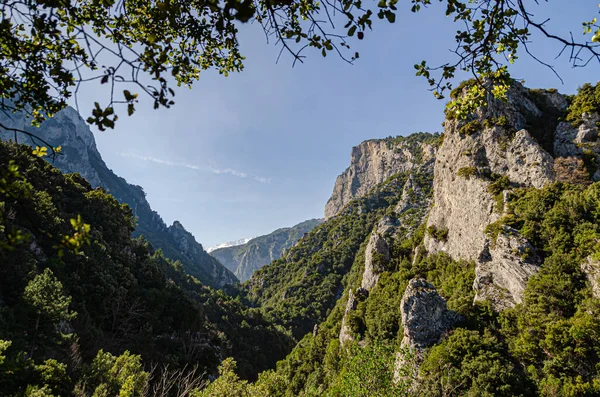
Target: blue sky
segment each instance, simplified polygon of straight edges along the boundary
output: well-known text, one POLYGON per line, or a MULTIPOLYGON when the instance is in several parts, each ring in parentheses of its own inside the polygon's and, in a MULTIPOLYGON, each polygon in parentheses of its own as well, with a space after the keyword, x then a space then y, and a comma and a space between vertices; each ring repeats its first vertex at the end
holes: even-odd
MULTIPOLYGON (((419 131, 440 132, 444 103, 433 98, 425 81, 415 76, 413 65, 426 58, 431 64, 448 59, 456 26, 444 16, 442 7, 437 3, 419 14, 409 13, 409 2, 400 2, 396 24, 378 23, 363 42, 353 42, 353 49, 360 50, 361 58, 352 66, 333 56, 323 58, 316 52, 309 53, 306 62, 292 68, 291 58, 285 56, 277 63, 278 48, 267 42, 258 24, 241 27, 241 49, 247 58, 244 71, 226 78, 212 72, 205 72, 191 90, 183 88, 176 91, 175 106, 167 110, 153 110, 150 103, 142 101, 133 117, 121 116, 114 130, 95 132, 99 150, 110 168, 129 182, 143 186, 152 207, 169 223, 178 220, 205 246, 236 239, 268 233, 277 228, 292 225, 310 218, 321 217, 337 176, 349 165, 351 147, 367 139, 408 134, 419 131)), ((532 47, 536 54, 557 67, 564 80, 564 85, 548 70, 523 55, 512 70, 513 76, 524 79, 529 87, 555 87, 565 93, 574 93, 579 84, 598 81, 599 64, 595 63, 584 69, 571 69, 565 57, 554 60, 561 47, 545 40, 537 40, 532 47)), ((582 34, 581 22, 597 16, 598 0, 557 1, 534 7, 540 17, 552 17, 549 26, 561 33, 582 34)), ((80 109, 86 118, 98 86, 88 84, 80 94, 80 109)))

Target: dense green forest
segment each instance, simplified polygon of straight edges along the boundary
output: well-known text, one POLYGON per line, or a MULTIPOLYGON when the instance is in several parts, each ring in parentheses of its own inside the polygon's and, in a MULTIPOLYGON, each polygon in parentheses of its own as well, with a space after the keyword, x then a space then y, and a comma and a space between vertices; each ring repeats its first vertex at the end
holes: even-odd
POLYGON ((260 371, 269 368, 277 359, 282 359, 292 346, 291 336, 281 328, 268 323, 257 309, 248 309, 222 292, 203 286, 194 278, 184 273, 181 263, 167 260, 160 250, 155 251, 144 238, 130 238, 133 227, 132 210, 99 188, 94 189, 77 174, 65 175, 44 160, 32 154, 30 147, 0 142, 0 315, 0 390, 2 395, 63 395, 125 396, 142 395, 144 387, 154 387, 168 377, 188 375, 198 383, 207 381, 223 357, 234 356, 240 375, 253 380, 260 371))

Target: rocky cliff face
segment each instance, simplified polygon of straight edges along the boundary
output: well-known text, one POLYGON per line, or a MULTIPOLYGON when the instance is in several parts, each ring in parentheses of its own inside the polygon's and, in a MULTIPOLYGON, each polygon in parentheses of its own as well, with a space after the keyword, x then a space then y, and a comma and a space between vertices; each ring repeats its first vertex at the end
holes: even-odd
MULTIPOLYGON (((4 114, 0 115, 0 121, 5 125, 27 130, 37 134, 53 146, 62 145, 61 155, 56 157, 53 165, 65 173, 78 173, 88 180, 93 187, 102 187, 121 202, 129 205, 138 221, 134 236, 142 235, 156 248, 161 248, 168 258, 181 261, 186 271, 200 280, 203 284, 219 288, 225 285, 238 282, 236 277, 216 260, 205 252, 200 244, 176 221, 172 227, 167 227, 160 215, 151 209, 142 187, 130 184, 107 167, 97 149, 94 137, 87 124, 73 108, 68 107, 53 118, 44 122, 39 129, 31 128, 28 121, 20 114, 8 116, 4 114)), ((0 139, 15 139, 12 133, 0 132, 0 139)), ((34 144, 22 136, 16 136, 20 143, 34 144)))
POLYGON ((339 213, 345 205, 355 198, 364 196, 374 187, 383 182, 392 175, 410 170, 420 163, 429 161, 434 157, 437 147, 435 139, 428 139, 429 134, 414 134, 407 138, 400 137, 393 139, 382 139, 365 141, 352 149, 351 158, 351 164, 346 171, 337 177, 332 194, 325 207, 325 219, 329 219, 339 213))
POLYGON ((521 254, 530 250, 529 243, 514 231, 500 231, 498 236, 491 236, 485 229, 503 216, 510 190, 517 187, 541 187, 557 180, 555 158, 581 158, 589 150, 593 157, 592 162, 597 165, 597 115, 588 115, 583 124, 577 128, 566 122, 559 123, 559 117, 565 114, 568 104, 567 98, 555 91, 530 90, 515 82, 509 93, 507 102, 490 100, 489 105, 467 121, 449 120, 445 122, 444 141, 437 155, 434 174, 434 202, 428 221, 428 231, 424 243, 429 253, 446 252, 453 258, 475 261, 477 265, 477 278, 474 285, 478 299, 491 299, 497 309, 511 306, 521 301, 521 295, 529 277, 538 270, 534 255, 523 261, 521 254), (582 149, 581 142, 587 142, 591 149, 582 149))
POLYGON ((267 235, 254 238, 244 244, 235 246, 216 249, 210 254, 217 259, 231 271, 232 271, 241 282, 248 280, 255 271, 275 260, 280 258, 284 255, 285 251, 297 243, 297 241, 323 221, 322 219, 312 219, 288 228, 281 228, 267 235))

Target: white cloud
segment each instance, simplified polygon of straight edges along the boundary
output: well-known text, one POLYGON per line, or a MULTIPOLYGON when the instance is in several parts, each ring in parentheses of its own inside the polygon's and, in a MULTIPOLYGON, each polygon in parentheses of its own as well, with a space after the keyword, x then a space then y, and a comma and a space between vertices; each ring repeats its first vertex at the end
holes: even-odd
POLYGON ((260 183, 267 184, 271 184, 271 178, 267 177, 251 175, 245 172, 238 171, 230 168, 220 168, 215 165, 217 164, 212 163, 208 166, 201 166, 194 164, 179 162, 175 162, 150 156, 142 156, 131 153, 124 153, 122 152, 118 154, 124 157, 168 166, 186 168, 194 170, 211 172, 211 173, 219 175, 225 174, 246 179, 252 179, 260 183))

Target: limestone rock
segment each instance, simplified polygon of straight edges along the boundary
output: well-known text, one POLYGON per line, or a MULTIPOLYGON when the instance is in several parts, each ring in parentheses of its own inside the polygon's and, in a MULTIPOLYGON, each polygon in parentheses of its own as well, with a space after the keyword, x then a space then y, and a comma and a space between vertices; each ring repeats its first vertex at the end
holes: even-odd
MULTIPOLYGON (((573 157, 580 158, 587 157, 588 163, 591 159, 590 156, 595 156, 594 162, 598 169, 600 164, 599 158, 600 152, 600 141, 598 124, 600 117, 597 113, 583 113, 582 118, 583 122, 578 126, 573 126, 571 122, 561 122, 556 129, 554 140, 554 152, 556 157, 562 157, 566 158, 573 157)), ((600 170, 593 177, 594 182, 600 180, 600 170)))
POLYGON ((371 235, 365 251, 365 264, 362 278, 361 287, 369 292, 376 284, 379 278, 379 274, 383 271, 380 266, 390 261, 390 256, 389 247, 385 239, 378 234, 375 230, 371 235))
MULTIPOLYGON (((474 286, 478 289, 478 298, 498 296, 498 291, 506 290, 508 299, 497 299, 497 308, 502 307, 505 303, 509 306, 519 301, 523 286, 530 275, 536 272, 537 264, 522 261, 519 255, 510 254, 510 250, 523 248, 515 237, 501 236, 494 249, 485 231, 486 227, 500 218, 505 208, 494 208, 500 204, 488 189, 494 179, 503 176, 508 178, 512 186, 540 188, 556 180, 553 157, 547 150, 552 151, 553 137, 558 121, 546 120, 564 112, 567 106, 566 98, 560 93, 525 89, 521 84, 515 83, 508 92, 508 103, 492 100, 469 121, 449 120, 445 122, 444 142, 437 152, 434 173, 434 185, 433 204, 426 226, 439 230, 447 230, 447 237, 440 241, 428 233, 424 240, 425 249, 431 253, 445 252, 456 260, 464 259, 476 262, 478 279, 474 286), (476 131, 463 129, 468 121, 476 131), (494 292, 490 290, 495 286, 500 288, 494 292)), ((506 192, 500 192, 505 202, 507 197, 506 192)))
POLYGON ((437 292, 434 286, 422 278, 411 279, 401 301, 401 313, 404 336, 401 345, 413 349, 423 349, 437 342, 441 337, 445 333, 454 325, 459 318, 457 314, 447 309, 446 302, 437 292))
POLYGON ((351 331, 349 326, 347 324, 347 317, 349 313, 357 309, 358 302, 355 295, 351 289, 348 295, 348 300, 345 309, 340 331, 339 338, 340 344, 344 345, 343 344, 349 341, 354 341, 354 337, 351 331))
POLYGON ((394 143, 388 139, 381 139, 377 140, 368 140, 353 148, 351 155, 351 166, 337 178, 332 195, 325 207, 325 219, 328 219, 340 212, 345 205, 355 198, 364 196, 374 187, 396 173, 405 172, 421 164, 431 161, 434 157, 437 150, 437 145, 423 142, 418 143, 413 146, 407 142, 394 143))
POLYGON ((584 262, 581 266, 582 270, 586 275, 591 286, 593 295, 595 298, 600 299, 600 261, 593 259, 590 255, 584 262))
POLYGON ((530 277, 539 271, 540 260, 534 249, 528 241, 511 228, 505 227, 504 232, 500 233, 491 248, 487 246, 476 269, 476 275, 473 287, 476 292, 475 300, 490 300, 495 309, 499 311, 522 302, 522 295, 530 277))

